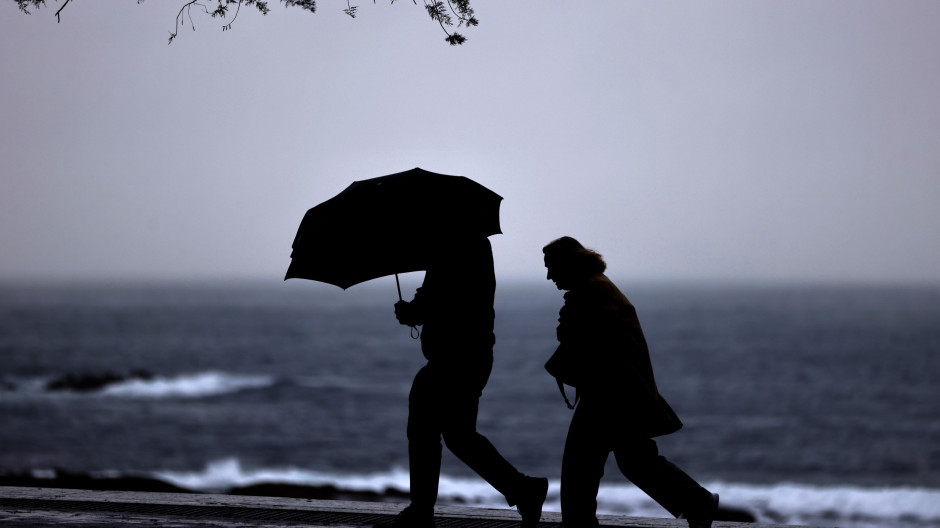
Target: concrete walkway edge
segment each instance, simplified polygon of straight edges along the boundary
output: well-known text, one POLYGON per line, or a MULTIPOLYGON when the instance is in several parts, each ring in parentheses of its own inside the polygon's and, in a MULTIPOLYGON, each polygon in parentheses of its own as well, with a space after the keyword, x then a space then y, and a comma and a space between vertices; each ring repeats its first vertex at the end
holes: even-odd
MULTIPOLYGON (((295 526, 318 527, 353 527, 368 526, 396 515, 406 504, 385 502, 361 502, 225 495, 100 491, 54 488, 0 487, 0 526, 39 528, 44 526, 99 527, 158 525, 162 528, 189 527, 235 528, 295 526)), ((448 506, 440 506, 434 511, 438 528, 503 528, 518 527, 521 519, 515 510, 448 506)), ((601 526, 647 528, 687 528, 686 522, 681 520, 620 516, 600 516, 601 526)), ((772 528, 778 525, 748 523, 714 522, 714 528, 772 528)), ((561 528, 561 515, 555 512, 543 512, 540 527, 561 528)))

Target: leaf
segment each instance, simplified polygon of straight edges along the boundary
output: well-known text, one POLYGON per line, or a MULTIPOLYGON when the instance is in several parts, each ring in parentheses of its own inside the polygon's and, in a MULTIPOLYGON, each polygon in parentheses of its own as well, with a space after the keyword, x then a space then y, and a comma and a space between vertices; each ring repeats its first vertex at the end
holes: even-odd
POLYGON ((449 35, 444 39, 452 45, 460 45, 464 43, 467 39, 459 33, 454 33, 449 35))

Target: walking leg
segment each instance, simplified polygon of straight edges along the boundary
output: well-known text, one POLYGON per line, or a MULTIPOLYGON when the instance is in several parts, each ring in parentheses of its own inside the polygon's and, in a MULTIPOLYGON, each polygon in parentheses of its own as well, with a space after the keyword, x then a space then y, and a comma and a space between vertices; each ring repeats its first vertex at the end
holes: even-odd
POLYGON ((431 377, 424 367, 416 376, 409 397, 409 414, 407 427, 410 479, 410 496, 413 507, 420 509, 433 509, 438 493, 442 449, 441 442, 441 434, 434 406, 435 398, 431 377))
POLYGON ((627 438, 618 443, 614 450, 618 467, 625 476, 673 515, 677 517, 684 512, 697 511, 710 501, 711 494, 682 470, 663 456, 658 454, 658 448, 654 440, 647 438, 627 438))
POLYGON ((448 412, 448 418, 444 427, 443 438, 446 445, 457 457, 498 491, 505 496, 510 506, 515 505, 517 490, 521 487, 525 476, 521 473, 504 458, 486 437, 476 431, 476 423, 478 407, 478 397, 469 396, 453 402, 448 412))
POLYGON ((609 447, 605 446, 604 434, 595 422, 589 406, 582 400, 575 412, 570 425, 564 450, 561 474, 561 505, 564 528, 587 528, 599 526, 596 516, 597 504, 596 499, 605 464, 609 453, 609 447))

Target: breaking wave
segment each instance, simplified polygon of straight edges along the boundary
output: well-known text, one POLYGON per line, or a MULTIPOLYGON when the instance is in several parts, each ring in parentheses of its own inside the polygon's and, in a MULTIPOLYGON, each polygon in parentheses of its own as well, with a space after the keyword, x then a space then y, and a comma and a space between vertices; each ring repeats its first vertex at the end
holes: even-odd
POLYGON ((158 376, 148 379, 133 379, 109 385, 100 391, 101 395, 116 397, 151 398, 197 398, 227 394, 253 389, 265 388, 273 385, 275 381, 274 376, 260 375, 241 375, 216 372, 205 372, 193 374, 186 374, 174 377, 162 377, 158 376))
MULTIPOLYGON (((940 489, 896 487, 870 488, 851 486, 820 486, 789 483, 770 485, 713 482, 705 484, 707 488, 720 494, 722 506, 747 511, 760 522, 817 526, 839 526, 843 528, 871 528, 877 526, 914 527, 940 527, 940 489)), ((199 491, 225 492, 233 488, 265 483, 275 483, 312 486, 331 486, 338 490, 375 493, 400 496, 408 491, 409 483, 407 469, 395 468, 385 472, 365 474, 343 474, 314 471, 295 467, 250 469, 243 467, 238 459, 230 458, 209 463, 202 471, 181 472, 169 471, 155 472, 153 476, 183 488, 199 491)), ((668 513, 637 488, 626 482, 622 484, 602 484, 598 496, 598 514, 669 518, 668 513)), ((442 475, 440 485, 440 502, 445 503, 458 503, 491 508, 507 508, 502 496, 479 478, 465 478, 442 475)), ((552 480, 544 511, 560 511, 559 482, 552 480)))
MULTIPOLYGON (((844 528, 871 528, 888 526, 908 528, 940 527, 940 489, 901 487, 872 488, 846 485, 824 486, 790 483, 770 485, 713 482, 703 484, 710 490, 720 493, 721 505, 744 510, 753 515, 758 522, 812 526, 838 526, 844 528)), ((632 485, 625 485, 602 486, 598 498, 599 512, 614 514, 664 517, 667 513, 632 485)))

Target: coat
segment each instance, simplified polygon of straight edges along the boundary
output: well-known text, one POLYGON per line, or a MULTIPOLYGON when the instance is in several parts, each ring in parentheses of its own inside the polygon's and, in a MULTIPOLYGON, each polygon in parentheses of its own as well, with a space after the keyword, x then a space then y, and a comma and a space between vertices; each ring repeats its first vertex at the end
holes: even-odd
POLYGON ((658 391, 654 376, 647 344, 634 307, 620 290, 603 273, 597 273, 566 293, 557 328, 558 348, 545 367, 550 373, 564 383, 576 387, 580 398, 607 407, 613 415, 609 419, 620 421, 625 429, 642 436, 653 437, 672 433, 680 429, 682 424, 678 417, 658 391))
POLYGON ((495 314, 494 309, 495 279, 492 249, 488 239, 481 237, 465 240, 441 250, 426 272, 422 286, 418 289, 410 307, 414 323, 423 325, 421 336, 422 351, 427 359, 438 364, 450 364, 457 368, 469 365, 492 363, 492 348, 495 342, 494 327, 495 314))

